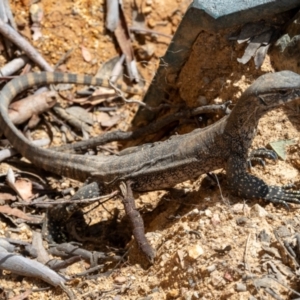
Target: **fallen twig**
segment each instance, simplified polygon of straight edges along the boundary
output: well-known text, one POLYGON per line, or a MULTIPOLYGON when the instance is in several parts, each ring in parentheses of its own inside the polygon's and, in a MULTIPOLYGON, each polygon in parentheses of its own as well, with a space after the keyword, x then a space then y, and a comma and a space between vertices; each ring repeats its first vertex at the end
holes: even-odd
MULTIPOLYGON (((65 200, 63 199, 61 200, 57 199, 59 200, 49 201, 38 202, 24 203, 14 203, 13 206, 23 206, 42 205, 40 204, 46 205, 44 204, 50 205, 69 204, 74 204, 74 200, 65 200)), ((119 192, 120 191, 115 191, 111 193, 106 195, 105 195, 92 198, 79 200, 76 200, 76 204, 92 203, 101 200, 106 201, 112 198, 118 194, 119 192)))
POLYGON ((67 111, 57 105, 53 107, 53 109, 58 115, 69 123, 69 124, 82 131, 89 132, 90 132, 92 128, 85 123, 81 121, 75 117, 70 114, 66 112, 67 111))
POLYGON ((81 256, 72 256, 74 257, 67 258, 67 259, 63 261, 55 259, 48 261, 46 265, 51 268, 51 269, 55 271, 59 271, 61 269, 67 268, 69 266, 75 263, 80 261, 82 259, 81 256))
POLYGON ((16 58, 12 60, 3 66, 0 70, 0 77, 12 75, 13 74, 25 66, 28 61, 28 59, 26 56, 22 55, 22 56, 16 58))
POLYGON ((29 42, 16 31, 11 27, 0 19, 0 32, 4 37, 8 39, 18 47, 26 53, 26 55, 42 69, 46 71, 53 72, 53 69, 38 52, 29 42))
POLYGON ((172 39, 171 38, 174 36, 166 34, 153 30, 146 28, 141 28, 134 26, 133 26, 129 27, 129 29, 130 31, 146 33, 151 34, 158 35, 172 39))
POLYGON ((38 262, 34 260, 29 259, 22 256, 6 252, 4 249, 0 249, 0 269, 7 270, 13 273, 28 277, 34 277, 42 280, 48 283, 53 286, 61 286, 61 284, 66 282, 66 279, 49 268, 38 262))
POLYGON ((49 250, 53 248, 56 248, 57 250, 62 251, 66 254, 74 256, 74 255, 79 256, 83 259, 87 261, 92 265, 90 266, 96 266, 99 259, 106 259, 107 255, 102 252, 96 251, 92 252, 82 248, 79 248, 79 246, 71 244, 72 243, 64 243, 60 244, 50 244, 51 248, 49 250))

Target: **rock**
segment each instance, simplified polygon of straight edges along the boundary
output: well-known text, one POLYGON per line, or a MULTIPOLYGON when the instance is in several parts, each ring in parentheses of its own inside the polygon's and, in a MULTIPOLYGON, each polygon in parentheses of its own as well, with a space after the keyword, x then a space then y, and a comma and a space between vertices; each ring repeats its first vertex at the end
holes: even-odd
POLYGON ((219 215, 219 214, 216 213, 212 215, 211 221, 214 226, 216 226, 220 224, 221 222, 219 215))
POLYGON ((210 265, 212 266, 208 266, 206 270, 207 270, 207 272, 211 273, 216 270, 216 265, 210 265))
POLYGON ((204 96, 200 95, 199 97, 198 95, 197 102, 200 106, 202 106, 209 104, 208 103, 207 98, 204 96))
POLYGON ((250 208, 249 207, 247 204, 238 203, 234 205, 233 205, 232 209, 234 213, 239 213, 248 214, 250 212, 250 208))
POLYGON ((264 208, 257 204, 255 204, 251 209, 251 211, 250 212, 252 217, 265 217, 269 214, 268 213, 264 208))
POLYGON ((154 44, 150 43, 145 44, 147 45, 143 45, 138 49, 137 50, 137 56, 138 56, 140 60, 145 60, 149 61, 154 54, 156 49, 154 44))
POLYGON ((114 278, 114 281, 115 283, 120 285, 125 283, 127 281, 126 277, 122 276, 118 276, 114 278))
POLYGON ((211 210, 207 209, 205 211, 205 215, 209 218, 213 217, 212 216, 212 214, 211 210))
POLYGON ((177 289, 172 289, 168 291, 167 295, 167 299, 170 299, 175 298, 175 299, 179 297, 180 293, 181 292, 177 289))
POLYGON ((214 287, 219 288, 225 285, 226 283, 226 282, 222 276, 220 275, 219 271, 215 271, 210 274, 211 282, 214 287))
POLYGON ((236 283, 236 288, 235 286, 236 291, 241 292, 245 292, 247 289, 246 285, 241 283, 236 283))
POLYGON ((187 249, 187 251, 188 257, 192 259, 192 260, 196 260, 199 256, 203 255, 204 251, 202 247, 200 245, 196 244, 196 245, 189 246, 187 249))

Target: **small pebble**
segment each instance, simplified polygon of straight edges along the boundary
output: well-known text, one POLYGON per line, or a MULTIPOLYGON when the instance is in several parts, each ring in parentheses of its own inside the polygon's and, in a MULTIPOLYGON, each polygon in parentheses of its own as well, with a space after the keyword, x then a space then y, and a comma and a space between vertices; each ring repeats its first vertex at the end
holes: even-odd
POLYGON ((209 84, 210 83, 210 79, 207 77, 203 77, 203 79, 202 79, 204 83, 205 84, 209 84))
POLYGON ((151 18, 149 18, 147 22, 147 23, 149 27, 149 28, 153 29, 157 24, 155 20, 151 18))
POLYGON ((223 277, 222 277, 218 271, 215 271, 210 274, 210 276, 212 285, 219 288, 220 287, 225 285, 226 283, 226 282, 223 277))
POLYGON ((153 56, 155 52, 155 48, 154 44, 147 43, 147 44, 142 46, 137 50, 137 54, 140 60, 150 60, 152 56, 153 56))
POLYGON ((245 292, 247 289, 246 285, 241 283, 237 283, 236 286, 236 291, 241 292, 245 292))
POLYGON ((223 102, 224 101, 220 98, 216 98, 213 100, 214 104, 222 104, 223 102))
POLYGON ((211 210, 207 209, 205 211, 205 215, 210 218, 212 217, 212 213, 211 210))
POLYGON ((199 256, 203 255, 204 251, 202 247, 199 245, 193 245, 189 247, 188 247, 187 251, 189 258, 194 259, 192 260, 196 260, 199 256))
POLYGON ((208 266, 206 270, 210 273, 216 270, 216 265, 210 265, 212 266, 208 266))
POLYGON ((268 213, 264 208, 257 204, 256 204, 251 208, 250 213, 251 211, 251 216, 254 217, 265 217, 269 214, 268 213))
POLYGON ((216 214, 216 213, 212 215, 211 221, 214 226, 215 226, 221 223, 221 221, 219 215, 220 214, 216 214))
POLYGON ((143 12, 144 14, 148 14, 152 12, 152 7, 151 6, 147 6, 143 8, 143 12))
POLYGON ((117 284, 123 284, 127 281, 126 277, 122 276, 117 276, 119 277, 114 278, 114 282, 117 284))
POLYGON ((202 106, 209 104, 208 103, 207 98, 204 96, 200 95, 199 97, 198 95, 197 102, 198 104, 202 106))
POLYGON ((247 224, 248 220, 248 218, 246 217, 241 217, 236 219, 236 224, 240 226, 243 226, 247 224))
POLYGON ((168 291, 167 296, 168 299, 176 298, 180 295, 180 291, 177 289, 172 289, 168 291))

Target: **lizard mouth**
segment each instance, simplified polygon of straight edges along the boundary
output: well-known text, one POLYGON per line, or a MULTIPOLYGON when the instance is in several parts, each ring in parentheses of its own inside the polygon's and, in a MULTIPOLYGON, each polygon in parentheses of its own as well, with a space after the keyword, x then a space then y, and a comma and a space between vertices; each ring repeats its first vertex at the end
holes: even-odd
POLYGON ((276 92, 262 94, 257 97, 260 101, 260 103, 269 108, 278 106, 286 104, 286 103, 300 99, 300 88, 298 89, 277 90, 276 92))

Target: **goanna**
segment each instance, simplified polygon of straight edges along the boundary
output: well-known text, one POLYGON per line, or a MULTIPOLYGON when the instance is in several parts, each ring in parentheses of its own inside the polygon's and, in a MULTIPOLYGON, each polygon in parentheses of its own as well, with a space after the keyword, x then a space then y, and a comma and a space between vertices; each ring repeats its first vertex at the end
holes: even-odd
POLYGON ((113 188, 120 188, 120 183, 130 181, 133 191, 148 191, 169 188, 178 183, 221 168, 225 168, 229 187, 238 195, 245 198, 259 198, 276 203, 295 203, 300 204, 300 192, 282 187, 268 185, 262 180, 248 173, 247 166, 248 150, 255 135, 258 122, 262 115, 278 106, 300 98, 300 75, 289 71, 282 71, 277 73, 267 74, 260 77, 243 93, 230 114, 217 122, 203 129, 197 129, 187 134, 172 137, 163 142, 158 142, 134 152, 123 155, 99 156, 87 156, 62 153, 36 147, 21 134, 8 118, 8 107, 13 98, 19 93, 34 85, 61 83, 102 84, 91 77, 80 75, 42 72, 18 77, 7 84, 2 90, 0 96, 0 125, 5 135, 12 145, 25 157, 38 166, 48 171, 82 181, 89 179, 104 187, 103 191, 106 192, 113 188))

